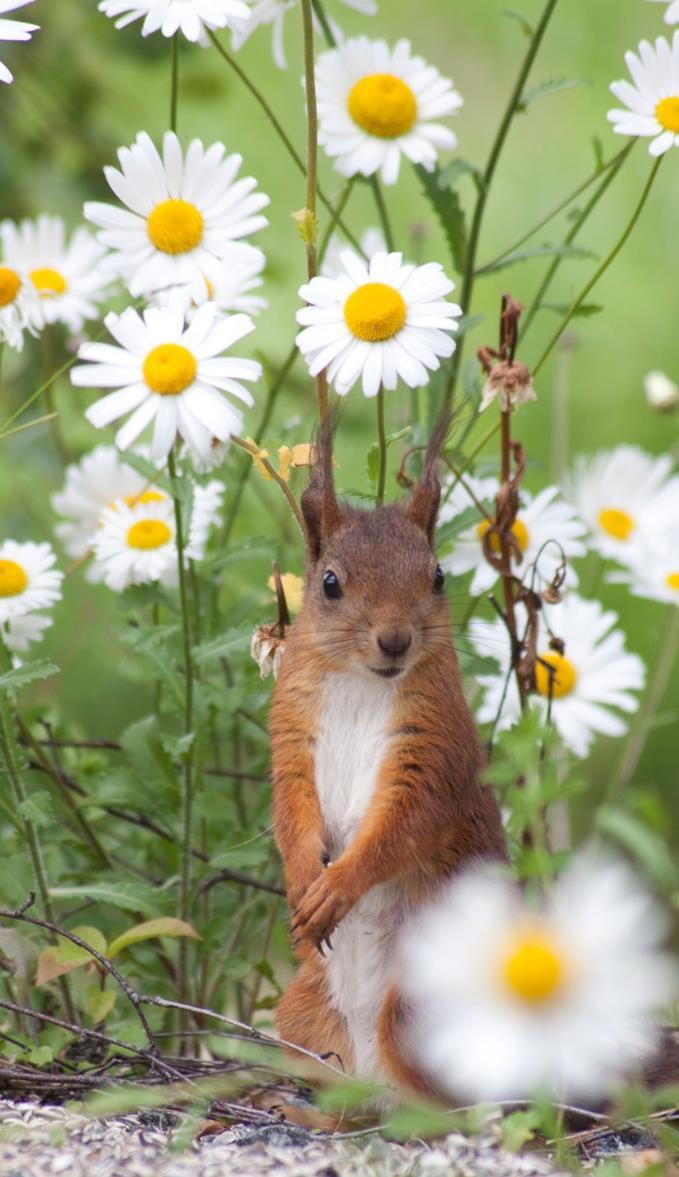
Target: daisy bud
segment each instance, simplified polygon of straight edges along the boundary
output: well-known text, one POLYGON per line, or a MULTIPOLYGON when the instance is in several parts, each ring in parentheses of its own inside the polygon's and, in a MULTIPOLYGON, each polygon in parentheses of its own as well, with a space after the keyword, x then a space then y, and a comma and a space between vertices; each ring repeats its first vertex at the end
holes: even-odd
POLYGON ((264 625, 257 627, 253 633, 250 650, 251 656, 258 666, 263 680, 271 673, 276 680, 285 646, 285 640, 280 635, 278 622, 270 626, 264 625))
POLYGON ((664 372, 657 370, 653 370, 646 375, 643 382, 646 399, 649 405, 661 412, 672 411, 679 403, 679 388, 664 372))
POLYGON ((503 413, 517 405, 538 399, 533 387, 530 371, 526 365, 515 361, 499 361, 491 369, 484 387, 480 407, 481 411, 487 408, 498 396, 503 413))

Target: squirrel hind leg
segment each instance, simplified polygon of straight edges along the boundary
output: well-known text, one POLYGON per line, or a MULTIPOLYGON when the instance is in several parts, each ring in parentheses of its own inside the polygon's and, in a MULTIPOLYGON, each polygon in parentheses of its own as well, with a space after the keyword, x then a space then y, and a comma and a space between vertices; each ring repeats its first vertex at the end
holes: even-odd
MULTIPOLYGON (((342 1015, 331 1007, 328 999, 325 969, 319 957, 315 956, 306 960, 290 984, 276 1007, 275 1019, 278 1032, 282 1038, 304 1049, 327 1058, 331 1065, 350 1074, 353 1067, 353 1050, 342 1015)), ((288 1051, 308 1073, 309 1077, 322 1081, 331 1079, 333 1074, 296 1051, 288 1051)))
POLYGON ((412 1017, 408 1004, 398 992, 395 986, 391 986, 380 1011, 378 1027, 378 1050, 380 1061, 388 1078, 399 1086, 431 1099, 442 1098, 442 1093, 436 1091, 433 1083, 416 1065, 410 1056, 409 1045, 412 1017))

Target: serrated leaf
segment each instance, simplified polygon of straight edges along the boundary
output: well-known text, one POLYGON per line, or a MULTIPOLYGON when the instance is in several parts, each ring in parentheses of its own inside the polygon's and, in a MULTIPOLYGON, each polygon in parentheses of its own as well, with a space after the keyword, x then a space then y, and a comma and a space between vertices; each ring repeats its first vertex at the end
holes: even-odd
MULTIPOLYGON (((601 312, 603 308, 600 304, 586 303, 582 303, 571 316, 573 318, 586 318, 591 317, 601 312)), ((550 303, 544 302, 539 305, 541 309, 551 310, 557 313, 561 316, 568 314, 570 310, 570 304, 564 303, 550 303)))
POLYGON ((36 661, 24 664, 0 676, 0 689, 14 689, 25 685, 33 681, 47 678, 59 673, 59 667, 47 660, 36 660, 36 661))
POLYGON ((523 94, 517 106, 517 111, 523 112, 533 103, 547 96, 564 90, 576 88, 580 86, 588 84, 583 79, 552 79, 540 84, 523 94))
POLYGON ((162 917, 138 924, 132 927, 112 941, 108 947, 108 957, 112 959, 127 947, 145 940, 167 937, 189 937, 195 939, 202 938, 191 925, 179 919, 172 917, 162 917))
POLYGON ((460 272, 464 269, 467 246, 466 222, 464 212, 455 188, 445 182, 440 171, 436 167, 431 173, 418 164, 415 169, 424 191, 443 230, 451 255, 455 269, 460 272))
POLYGON ((504 8, 502 14, 518 23, 524 36, 528 39, 532 39, 534 35, 534 31, 533 27, 527 19, 517 10, 504 8))
POLYGON ((40 829, 46 828, 54 823, 54 813, 51 796, 47 791, 37 791, 31 795, 17 806, 24 820, 40 829))
POLYGON ((138 628, 131 627, 123 632, 120 636, 120 640, 129 645, 134 649, 143 652, 151 651, 158 647, 163 645, 180 631, 179 623, 168 624, 138 628))
MULTIPOLYGON (((90 962, 94 959, 88 951, 68 941, 63 942, 45 949, 39 954, 36 975, 36 986, 39 987, 90 962)), ((96 927, 84 926, 71 929, 74 933, 89 944, 102 955, 106 955, 106 939, 96 927)))
POLYGON ((124 910, 146 914, 156 918, 158 910, 158 889, 141 882, 130 883, 105 883, 91 883, 87 885, 62 886, 50 888, 50 895, 55 898, 83 898, 96 902, 103 902, 124 910))
POLYGON ((217 637, 194 648, 194 660, 200 664, 231 655, 237 651, 249 649, 253 628, 249 625, 238 626, 226 631, 217 637))
POLYGON ((545 257, 575 258, 584 259, 596 257, 593 251, 567 244, 555 245, 546 244, 541 246, 523 249, 507 255, 483 267, 478 273, 484 275, 498 272, 511 266, 534 258, 545 257))
POLYGON ((450 187, 454 186, 460 178, 466 175, 472 176, 478 186, 483 187, 483 174, 480 168, 469 161, 462 159, 455 159, 441 169, 439 173, 439 181, 441 186, 450 187))
POLYGON ((157 786, 160 785, 164 793, 170 797, 176 797, 178 786, 175 767, 163 744, 157 717, 153 715, 144 718, 129 726, 123 733, 120 739, 122 748, 133 771, 143 782, 145 787, 157 794, 157 786))

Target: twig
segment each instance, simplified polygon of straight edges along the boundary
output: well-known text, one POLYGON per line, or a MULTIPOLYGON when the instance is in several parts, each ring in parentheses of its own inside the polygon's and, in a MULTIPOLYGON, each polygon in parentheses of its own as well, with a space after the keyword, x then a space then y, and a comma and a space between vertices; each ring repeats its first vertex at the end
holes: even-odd
POLYGON ((305 534, 304 521, 298 504, 291 490, 285 481, 267 458, 262 456, 257 446, 238 436, 233 436, 231 441, 260 462, 273 481, 277 483, 283 492, 303 535, 305 534))
POLYGON ((286 897, 286 891, 276 884, 264 882, 237 871, 225 869, 202 883, 199 889, 199 894, 207 892, 220 882, 229 881, 253 888, 277 896, 286 897))

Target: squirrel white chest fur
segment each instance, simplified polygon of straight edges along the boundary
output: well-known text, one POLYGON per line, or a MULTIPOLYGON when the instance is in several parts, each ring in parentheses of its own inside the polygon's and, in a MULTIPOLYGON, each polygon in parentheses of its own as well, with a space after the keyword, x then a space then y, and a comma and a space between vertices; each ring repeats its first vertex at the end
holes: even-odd
MULTIPOLYGON (((329 855, 334 861, 353 839, 375 791, 379 770, 386 754, 398 683, 349 673, 326 675, 316 747, 315 777, 329 855)), ((330 1003, 343 1015, 354 1048, 353 1073, 368 1079, 382 1079, 377 1060, 377 1022, 379 1011, 390 984, 395 938, 404 913, 394 886, 388 884, 375 887, 359 901, 332 935, 333 948, 325 957, 330 1003)))

